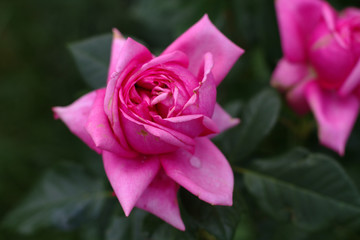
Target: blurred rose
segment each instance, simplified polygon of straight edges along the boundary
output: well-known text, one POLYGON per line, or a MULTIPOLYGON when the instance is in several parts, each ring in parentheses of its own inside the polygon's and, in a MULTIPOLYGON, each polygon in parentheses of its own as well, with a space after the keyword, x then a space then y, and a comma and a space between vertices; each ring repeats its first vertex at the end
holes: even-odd
POLYGON ((185 228, 180 216, 176 195, 180 185, 208 203, 222 205, 232 205, 233 173, 226 159, 217 148, 206 136, 220 132, 237 124, 240 120, 231 118, 216 102, 216 89, 243 51, 224 36, 209 20, 206 14, 202 19, 176 40, 158 58, 151 54, 147 48, 130 38, 124 39, 116 29, 114 33, 109 71, 106 88, 96 90, 82 97, 67 107, 54 107, 55 116, 63 120, 69 129, 93 149, 102 155, 106 173, 126 215, 136 206, 154 214, 181 230, 185 228))
POLYGON ((326 2, 319 0, 277 0, 275 4, 278 19, 280 34, 284 56, 279 62, 273 74, 272 85, 284 92, 291 107, 299 114, 303 114, 312 109, 318 124, 319 131, 318 135, 321 143, 343 155, 346 143, 358 115, 360 91, 359 85, 360 77, 360 9, 350 8, 338 13, 326 2))

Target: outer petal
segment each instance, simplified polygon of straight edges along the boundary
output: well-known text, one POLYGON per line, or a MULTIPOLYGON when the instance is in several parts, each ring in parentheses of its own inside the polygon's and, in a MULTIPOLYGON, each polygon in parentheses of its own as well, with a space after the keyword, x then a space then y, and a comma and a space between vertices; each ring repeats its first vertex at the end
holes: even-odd
POLYGON ((349 7, 345 9, 341 12, 341 15, 343 15, 347 17, 360 17, 360 9, 358 8, 353 7, 349 7))
POLYGON ((104 167, 108 178, 115 193, 120 202, 126 216, 128 216, 138 200, 145 190, 153 180, 158 172, 160 167, 158 156, 139 156, 133 159, 123 158, 110 152, 104 151, 103 156, 104 167))
POLYGON ((240 123, 240 119, 236 118, 232 118, 220 105, 216 103, 213 116, 212 115, 212 120, 214 121, 217 126, 219 130, 219 132, 222 132, 226 130, 235 126, 240 123))
POLYGON ((126 40, 117 29, 114 28, 113 31, 113 37, 111 49, 111 55, 107 82, 111 79, 111 74, 115 71, 116 67, 116 65, 120 56, 120 53, 123 46, 126 41, 126 40))
POLYGON ((103 103, 104 101, 105 89, 101 89, 96 91, 96 98, 94 102, 93 106, 89 114, 86 129, 92 138, 96 146, 101 149, 112 152, 120 156, 127 157, 133 157, 137 155, 134 151, 124 148, 118 141, 111 128, 107 117, 104 111, 104 107, 103 103))
POLYGON ((322 5, 323 1, 319 0, 277 0, 275 3, 276 10, 282 47, 285 57, 291 61, 296 62, 302 62, 306 61, 306 41, 314 27, 316 26, 321 17, 322 11, 322 5))
POLYGON ((317 120, 319 131, 320 142, 324 145, 336 151, 342 156, 344 153, 345 145, 355 122, 359 111, 359 100, 354 96, 341 97, 335 92, 322 89, 318 86, 317 82, 312 82, 307 86, 306 93, 306 97, 317 120))
POLYGON ((207 138, 197 138, 195 151, 194 155, 183 149, 180 149, 174 153, 160 156, 162 165, 167 175, 182 186, 201 199, 211 204, 224 205, 232 205, 232 195, 234 182, 233 173, 229 164, 226 159, 216 146, 207 138))
POLYGON ((279 61, 275 70, 273 73, 271 81, 271 85, 276 88, 277 88, 281 91, 285 91, 293 87, 300 82, 307 76, 310 74, 310 70, 306 63, 296 63, 288 61, 288 60, 284 58, 279 61))
MULTIPOLYGON (((121 104, 118 97, 114 97, 111 101, 112 104, 111 109, 112 109, 111 114, 111 119, 108 118, 109 123, 110 121, 111 128, 114 134, 122 147, 126 149, 129 149, 130 147, 126 139, 123 128, 123 124, 120 119, 119 114, 120 114, 120 110, 119 109, 121 104)), ((106 106, 103 107, 106 109, 106 106)))
POLYGON ((336 26, 337 16, 338 15, 336 11, 335 10, 331 5, 326 2, 324 2, 322 8, 322 16, 325 22, 325 23, 330 31, 335 31, 336 26))
POLYGON ((288 102, 288 103, 295 112, 300 115, 303 115, 309 112, 310 108, 305 95, 305 92, 307 84, 311 81, 310 79, 306 79, 304 80, 298 84, 287 93, 286 98, 288 102))
POLYGON ((199 86, 193 90, 193 95, 188 101, 185 105, 183 111, 181 112, 183 115, 188 114, 188 115, 193 114, 202 114, 210 118, 212 117, 214 110, 216 102, 216 87, 213 74, 213 57, 210 53, 206 53, 204 57, 202 66, 198 79, 202 79, 199 82, 199 86))
POLYGON ((215 79, 216 85, 220 84, 220 83, 227 74, 237 59, 242 55, 244 51, 224 36, 210 21, 207 15, 204 15, 204 17, 189 29, 176 40, 165 50, 163 54, 179 50, 187 54, 189 58, 189 70, 195 75, 197 75, 201 67, 202 60, 205 53, 210 52, 214 55, 214 67, 213 72, 215 79))
POLYGON ((153 214, 157 216, 173 226, 178 229, 184 231, 185 227, 180 215, 180 213, 177 198, 177 193, 179 186, 162 171, 160 171, 157 176, 147 188, 136 203, 136 207, 140 208, 153 214))
POLYGON ((65 107, 53 107, 54 116, 56 119, 59 118, 65 123, 72 133, 79 137, 83 141, 91 148, 97 152, 101 154, 101 149, 97 148, 94 142, 89 134, 86 130, 86 125, 89 115, 91 109, 94 103, 96 96, 96 90, 85 95, 70 105, 65 107))

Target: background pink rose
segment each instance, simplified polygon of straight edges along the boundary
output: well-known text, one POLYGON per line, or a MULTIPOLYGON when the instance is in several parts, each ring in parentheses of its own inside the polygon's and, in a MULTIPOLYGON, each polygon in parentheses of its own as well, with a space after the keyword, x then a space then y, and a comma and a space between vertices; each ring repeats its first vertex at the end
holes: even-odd
POLYGON ((321 143, 343 155, 346 142, 351 132, 359 111, 360 51, 360 9, 350 8, 338 13, 325 1, 317 0, 279 0, 275 3, 284 57, 279 62, 273 74, 271 84, 284 92, 291 107, 299 114, 303 114, 311 110, 314 114, 318 124, 319 131, 318 135, 321 143))
POLYGON ((55 116, 63 120, 70 130, 96 151, 102 154, 106 173, 126 215, 128 216, 135 205, 154 214, 181 230, 185 228, 180 216, 176 195, 180 184, 201 199, 212 204, 232 205, 233 175, 231 168, 224 156, 206 136, 223 131, 237 124, 240 120, 231 118, 216 102, 216 89, 243 51, 224 36, 209 20, 206 14, 202 19, 182 35, 159 56, 155 57, 147 48, 130 38, 124 39, 116 29, 113 39, 108 77, 106 87, 87 94, 67 107, 53 107, 55 116))

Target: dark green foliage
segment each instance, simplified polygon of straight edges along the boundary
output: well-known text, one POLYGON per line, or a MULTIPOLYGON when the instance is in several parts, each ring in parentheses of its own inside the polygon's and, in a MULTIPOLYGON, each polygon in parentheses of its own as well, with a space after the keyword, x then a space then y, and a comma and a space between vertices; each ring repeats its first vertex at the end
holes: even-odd
POLYGON ((90 86, 95 89, 105 87, 106 83, 110 55, 112 35, 107 33, 106 35, 95 37, 79 42, 70 45, 70 49, 76 61, 78 67, 82 76, 86 82, 90 86))
POLYGON ((274 89, 265 89, 259 93, 242 106, 229 106, 229 108, 241 108, 236 115, 240 118, 241 122, 238 126, 226 133, 216 139, 225 151, 233 161, 237 161, 243 159, 251 154, 262 140, 267 136, 276 123, 280 110, 281 102, 278 95, 274 89))
POLYGON ((343 223, 360 217, 360 196, 357 189, 346 173, 338 163, 333 159, 321 154, 312 154, 303 149, 296 149, 282 156, 273 159, 255 160, 252 169, 241 169, 244 175, 244 181, 247 188, 265 210, 275 217, 282 220, 289 220, 299 227, 310 230, 315 230, 323 227, 331 223, 343 223))
MULTIPOLYGON (((360 202, 358 190, 360 185, 360 126, 358 122, 347 145, 346 155, 342 158, 318 144, 316 126, 311 115, 300 117, 294 114, 269 85, 271 74, 282 54, 272 0, 228 0, 224 1, 206 0, 118 0, 96 1, 81 0, 47 1, 4 0, 0 2, 0 194, 0 239, 39 240, 117 240, 121 239, 138 240, 232 240, 356 240, 360 239, 360 202), (214 24, 227 36, 246 51, 219 87, 217 99, 233 116, 241 118, 242 124, 213 139, 231 162, 236 178, 233 207, 212 206, 199 200, 182 188, 179 193, 181 212, 187 231, 181 232, 148 213, 135 209, 128 218, 124 216, 117 199, 113 197, 102 167, 101 159, 67 130, 63 123, 53 120, 51 106, 70 104, 78 97, 95 88, 103 87, 106 83, 112 28, 116 27, 125 35, 141 41, 155 54, 159 54, 180 34, 207 13, 214 24)), ((330 0, 331 4, 340 9, 350 5, 360 7, 358 0, 330 0)))
POLYGON ((10 212, 4 220, 4 225, 14 229, 22 233, 32 233, 44 228, 53 226, 66 231, 73 229, 84 223, 98 218, 105 202, 105 199, 112 196, 111 191, 106 191, 104 181, 89 174, 80 165, 70 164, 64 164, 52 170, 48 170, 35 186, 28 196, 14 211, 10 212))

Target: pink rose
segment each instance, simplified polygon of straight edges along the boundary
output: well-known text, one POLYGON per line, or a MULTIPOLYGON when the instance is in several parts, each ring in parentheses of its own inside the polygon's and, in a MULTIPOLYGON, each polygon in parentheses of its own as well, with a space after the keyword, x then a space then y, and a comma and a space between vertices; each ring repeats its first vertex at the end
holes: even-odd
POLYGON ((338 13, 327 3, 321 0, 277 0, 275 4, 278 19, 280 34, 284 56, 279 62, 273 74, 271 84, 286 93, 287 100, 291 107, 299 114, 303 114, 312 109, 318 124, 320 143, 336 151, 343 156, 345 145, 355 122, 359 111, 360 84, 360 9, 350 8, 338 13))
POLYGON ((152 55, 147 48, 130 38, 124 39, 118 31, 114 30, 109 71, 106 88, 96 90, 85 95, 67 107, 53 107, 54 115, 63 120, 72 132, 84 141, 89 147, 102 154, 105 171, 117 197, 126 215, 129 215, 134 206, 150 212, 182 231, 185 227, 181 219, 177 199, 177 191, 180 185, 208 203, 220 205, 232 205, 233 175, 231 168, 225 157, 206 136, 220 132, 237 124, 240 120, 231 118, 216 102, 216 89, 243 51, 223 35, 210 21, 206 14, 202 19, 188 30, 173 43, 158 57, 152 55))

